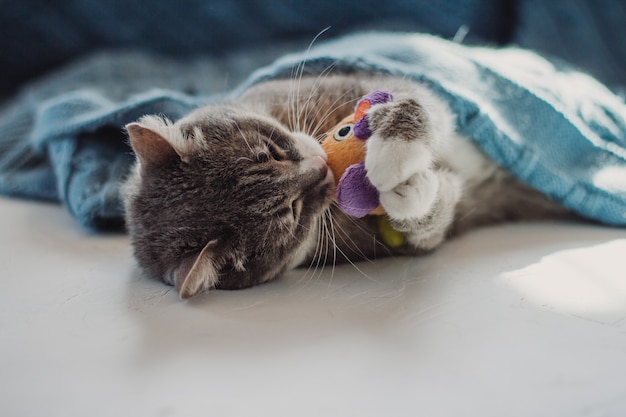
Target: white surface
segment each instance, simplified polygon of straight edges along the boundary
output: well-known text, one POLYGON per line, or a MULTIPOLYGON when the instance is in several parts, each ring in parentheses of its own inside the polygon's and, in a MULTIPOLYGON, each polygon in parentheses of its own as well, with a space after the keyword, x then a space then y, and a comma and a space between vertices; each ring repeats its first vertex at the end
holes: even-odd
POLYGON ((358 265, 362 273, 347 265, 315 274, 296 271, 278 282, 239 292, 218 291, 182 303, 170 288, 142 277, 134 266, 127 237, 92 235, 79 228, 59 206, 0 199, 0 277, 0 416, 8 416, 286 416, 626 416, 626 230, 575 224, 512 225, 480 230, 448 243, 433 255, 421 258, 400 258, 358 265))

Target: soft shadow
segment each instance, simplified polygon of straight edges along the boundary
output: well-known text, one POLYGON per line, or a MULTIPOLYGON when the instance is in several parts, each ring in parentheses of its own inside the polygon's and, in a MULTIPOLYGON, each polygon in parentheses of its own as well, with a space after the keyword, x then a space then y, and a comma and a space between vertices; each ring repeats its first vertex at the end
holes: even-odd
MULTIPOLYGON (((336 338, 347 332, 371 339, 383 340, 396 337, 402 326, 409 326, 412 332, 419 334, 439 316, 451 312, 450 308, 461 309, 472 303, 471 296, 479 291, 487 300, 491 291, 494 297, 501 297, 502 287, 492 284, 502 274, 529 266, 558 251, 591 246, 621 235, 619 230, 584 224, 568 224, 536 223, 525 225, 509 225, 483 229, 450 241, 434 253, 420 257, 401 257, 358 263, 358 270, 349 264, 314 272, 298 269, 277 281, 241 291, 215 291, 195 297, 187 301, 180 301, 174 289, 156 281, 144 277, 135 270, 129 280, 128 303, 142 330, 143 356, 157 359, 190 349, 201 349, 210 352, 232 349, 246 349, 253 343, 258 353, 280 349, 289 350, 328 338, 336 338)), ((506 297, 517 297, 509 287, 506 297)))

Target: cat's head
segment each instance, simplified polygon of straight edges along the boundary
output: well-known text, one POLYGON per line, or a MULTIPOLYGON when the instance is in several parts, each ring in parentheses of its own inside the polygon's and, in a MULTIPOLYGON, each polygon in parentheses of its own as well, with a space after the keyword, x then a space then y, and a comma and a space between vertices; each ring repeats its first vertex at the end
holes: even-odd
POLYGON ((315 243, 318 225, 322 212, 329 206, 334 180, 326 163, 324 151, 313 138, 289 131, 273 119, 245 112, 226 106, 210 106, 201 109, 173 124, 158 117, 148 116, 126 126, 138 162, 124 187, 127 226, 132 238, 136 258, 144 270, 177 287, 183 299, 212 288, 236 289, 247 287, 271 280, 289 267, 302 261, 315 243))

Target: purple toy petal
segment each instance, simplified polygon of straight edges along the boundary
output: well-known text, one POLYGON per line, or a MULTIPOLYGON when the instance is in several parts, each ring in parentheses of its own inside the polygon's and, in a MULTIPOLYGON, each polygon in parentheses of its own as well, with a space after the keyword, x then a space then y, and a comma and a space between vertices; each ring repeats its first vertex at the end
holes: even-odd
POLYGON ((355 138, 362 140, 368 139, 372 134, 372 133, 369 127, 368 117, 364 117, 359 120, 354 124, 353 131, 355 138))
MULTIPOLYGON (((389 91, 383 90, 374 90, 374 91, 362 97, 357 103, 356 108, 360 106, 363 101, 369 101, 370 106, 385 103, 393 100, 393 95, 389 91)), ((357 139, 364 140, 368 139, 372 134, 367 117, 363 117, 363 118, 357 121, 354 126, 354 135, 357 139)))
POLYGON ((386 103, 386 102, 393 101, 393 96, 391 92, 384 90, 374 90, 374 91, 364 96, 363 96, 361 100, 369 100, 371 105, 386 103))
POLYGON ((367 178, 364 161, 359 163, 349 166, 340 179, 336 194, 338 206, 346 213, 354 217, 360 218, 365 216, 375 209, 379 204, 379 192, 370 182, 367 178))

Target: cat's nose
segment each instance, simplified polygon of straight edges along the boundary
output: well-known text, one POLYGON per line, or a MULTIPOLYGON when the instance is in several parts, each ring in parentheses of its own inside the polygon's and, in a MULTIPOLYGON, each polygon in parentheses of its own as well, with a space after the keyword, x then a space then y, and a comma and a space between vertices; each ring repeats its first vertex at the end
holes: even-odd
POLYGON ((314 158, 317 158, 322 161, 320 162, 327 167, 328 167, 328 160, 325 154, 323 155, 315 155, 314 158))
POLYGON ((309 156, 304 158, 301 163, 301 171, 320 170, 324 170, 328 169, 328 164, 324 157, 320 155, 309 156))
POLYGON ((313 158, 318 158, 317 162, 321 164, 320 168, 323 174, 323 181, 326 182, 334 182, 334 177, 333 173, 328 164, 327 156, 323 156, 317 155, 313 158))
POLYGON ((300 169, 300 173, 310 178, 313 182, 330 181, 334 181, 334 177, 325 157, 321 155, 315 155, 306 158, 301 162, 300 169))
POLYGON ((330 170, 326 156, 318 155, 316 155, 312 157, 312 158, 317 169, 319 169, 326 175, 330 170))

